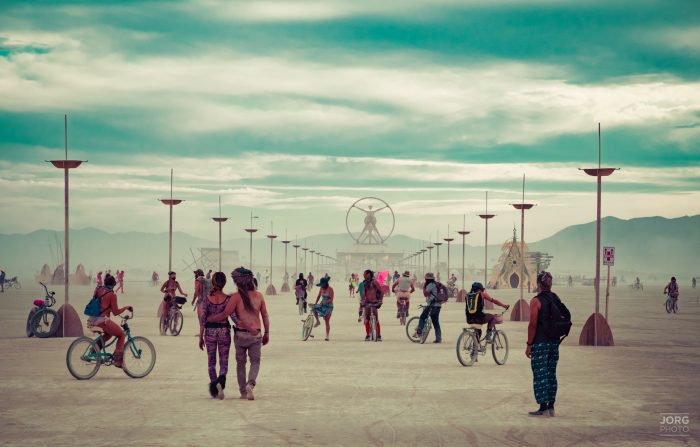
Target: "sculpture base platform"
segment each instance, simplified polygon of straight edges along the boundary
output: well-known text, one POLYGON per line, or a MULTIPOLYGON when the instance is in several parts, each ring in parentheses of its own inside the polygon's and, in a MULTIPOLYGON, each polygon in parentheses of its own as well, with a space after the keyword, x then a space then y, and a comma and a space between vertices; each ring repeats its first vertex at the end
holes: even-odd
POLYGON ((273 296, 277 295, 276 288, 275 289, 274 285, 270 284, 267 288, 265 294, 265 295, 269 296, 273 296))
POLYGON ((524 299, 519 299, 512 308, 510 316, 510 321, 529 321, 529 316, 530 312, 529 305, 524 299))
POLYGON ((290 292, 290 287, 288 283, 286 281, 282 286, 280 291, 283 292, 290 292))
POLYGON ((84 335, 83 326, 83 322, 75 309, 69 304, 64 304, 58 309, 58 313, 61 319, 58 329, 53 337, 79 337, 84 335))
POLYGON ((614 341, 611 329, 607 321, 603 315, 599 313, 593 313, 588 319, 584 325, 579 338, 579 345, 588 346, 593 346, 597 344, 597 346, 614 346, 614 341), (595 336, 594 319, 597 326, 597 343, 595 343, 595 336))
POLYGON ((456 298, 456 302, 465 302, 467 293, 466 290, 462 289, 461 289, 457 295, 456 298))

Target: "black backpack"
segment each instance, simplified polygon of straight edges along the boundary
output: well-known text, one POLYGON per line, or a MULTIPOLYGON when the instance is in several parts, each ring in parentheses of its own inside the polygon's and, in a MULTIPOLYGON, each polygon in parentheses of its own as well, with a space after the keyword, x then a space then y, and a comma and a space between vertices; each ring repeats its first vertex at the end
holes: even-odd
POLYGON ((560 344, 564 338, 568 336, 572 326, 571 317, 571 313, 565 305, 555 293, 551 292, 541 292, 537 296, 541 303, 540 315, 538 319, 545 336, 550 339, 558 339, 560 344))

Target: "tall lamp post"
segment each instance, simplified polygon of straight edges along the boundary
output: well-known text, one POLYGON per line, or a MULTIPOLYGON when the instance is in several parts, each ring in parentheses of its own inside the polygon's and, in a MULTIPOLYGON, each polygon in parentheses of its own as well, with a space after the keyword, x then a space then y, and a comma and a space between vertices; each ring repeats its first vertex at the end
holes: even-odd
POLYGON ((436 279, 440 277, 440 247, 443 243, 439 241, 439 234, 438 237, 438 241, 433 243, 436 248, 436 279))
POLYGON ((315 255, 316 251, 312 249, 308 252, 311 253, 311 272, 316 271, 315 264, 315 255))
POLYGON ((256 228, 253 228, 253 219, 257 219, 259 217, 257 216, 253 216, 253 214, 251 211, 250 222, 250 227, 245 229, 245 231, 249 233, 250 237, 249 250, 249 254, 250 270, 254 272, 253 261, 253 254, 252 256, 253 248, 253 234, 258 231, 256 228))
POLYGON ((303 272, 306 276, 307 266, 307 251, 310 249, 306 247, 301 248, 304 252, 304 272, 303 272))
POLYGON ((270 260, 269 281, 268 286, 266 290, 266 295, 270 295, 272 296, 276 295, 276 290, 273 284, 273 241, 278 237, 274 233, 273 227, 273 223, 271 221, 271 233, 267 235, 267 238, 270 239, 270 260))
POLYGON ((183 200, 179 199, 173 199, 173 169, 171 169, 170 195, 170 199, 159 199, 161 202, 169 207, 169 248, 168 271, 172 271, 172 239, 173 217, 173 207, 183 202, 183 200))
POLYGON ((601 219, 602 197, 602 177, 606 177, 611 175, 619 168, 601 168, 601 130, 599 122, 598 127, 598 168, 588 168, 583 170, 586 174, 597 178, 597 208, 596 231, 596 275, 594 284, 595 292, 595 312, 588 319, 584 325, 579 340, 579 345, 608 346, 614 346, 613 334, 606 318, 599 313, 600 285, 600 273, 601 219))
POLYGON ((290 290, 289 282, 288 265, 288 245, 292 242, 286 238, 287 231, 285 231, 285 240, 281 241, 284 245, 285 254, 284 257, 285 261, 284 262, 284 274, 283 276, 284 280, 283 284, 281 288, 281 292, 289 292, 290 290))
POLYGON ((481 214, 478 216, 485 221, 485 235, 484 258, 484 282, 483 284, 486 288, 488 285, 488 222, 491 218, 495 217, 495 214, 488 214, 488 190, 486 193, 486 203, 485 214, 481 214))
POLYGON ((219 266, 218 271, 221 272, 222 270, 222 223, 229 219, 225 217, 221 217, 221 199, 219 195, 219 217, 212 218, 212 220, 218 223, 218 227, 219 231, 218 233, 219 239, 219 266))
POLYGON ((431 245, 430 245, 425 248, 428 250, 429 256, 429 271, 431 272, 433 271, 432 260, 432 249, 436 248, 435 247, 431 245))
POLYGON ((447 272, 448 282, 452 271, 450 270, 451 266, 451 248, 450 246, 452 241, 454 241, 454 238, 450 237, 450 227, 448 223, 448 229, 447 236, 443 240, 448 243, 447 244, 447 272))
MULTIPOLYGON (((511 314, 511 321, 529 321, 529 304, 524 299, 525 266, 526 258, 524 251, 524 222, 525 210, 531 209, 535 204, 524 202, 525 186, 525 175, 523 175, 523 186, 521 203, 512 204, 513 207, 521 212, 520 254, 520 278, 519 282, 520 290, 520 298, 516 303, 511 314)), ((530 277, 530 272, 528 272, 528 277, 530 277)))
POLYGON ((82 321, 77 313, 70 303, 69 286, 70 282, 69 257, 69 193, 69 170, 77 168, 85 161, 68 159, 68 124, 67 115, 64 115, 64 132, 65 158, 62 160, 52 160, 48 161, 55 167, 64 170, 64 245, 65 249, 64 270, 64 304, 59 308, 58 313, 60 317, 59 326, 54 336, 71 337, 83 336, 82 321))
POLYGON ((457 231, 462 237, 462 287, 459 293, 458 300, 461 302, 466 300, 465 277, 466 279, 465 261, 465 257, 466 247, 465 240, 467 235, 470 234, 470 231, 466 230, 466 215, 464 215, 463 226, 462 230, 457 231))
POLYGON ((428 250, 426 249, 425 248, 420 250, 421 254, 421 274, 419 279, 420 281, 424 281, 424 277, 426 272, 425 267, 425 252, 428 250))
MULTIPOLYGON (((298 266, 299 257, 298 259, 298 250, 301 246, 298 243, 298 238, 297 240, 293 246, 295 250, 295 276, 298 275, 299 271, 298 266)), ((295 280, 296 282, 296 277, 295 280)))

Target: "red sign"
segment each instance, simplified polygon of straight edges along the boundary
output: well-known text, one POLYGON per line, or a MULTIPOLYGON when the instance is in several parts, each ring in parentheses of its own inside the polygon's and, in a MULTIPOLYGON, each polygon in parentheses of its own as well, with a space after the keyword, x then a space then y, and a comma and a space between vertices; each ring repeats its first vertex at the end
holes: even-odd
POLYGON ((615 248, 616 247, 604 247, 603 258, 603 265, 610 266, 614 266, 615 248))

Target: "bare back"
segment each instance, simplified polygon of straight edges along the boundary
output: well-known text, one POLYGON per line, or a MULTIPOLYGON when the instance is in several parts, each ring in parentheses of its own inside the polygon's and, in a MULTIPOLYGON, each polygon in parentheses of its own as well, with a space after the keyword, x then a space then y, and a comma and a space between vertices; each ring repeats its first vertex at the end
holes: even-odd
POLYGON ((257 291, 249 291, 250 302, 253 309, 251 310, 246 309, 241 295, 237 292, 232 295, 231 305, 239 320, 238 327, 252 332, 256 332, 260 330, 262 326, 260 317, 262 316, 267 328, 270 324, 267 322, 268 316, 265 301, 263 295, 257 291))

